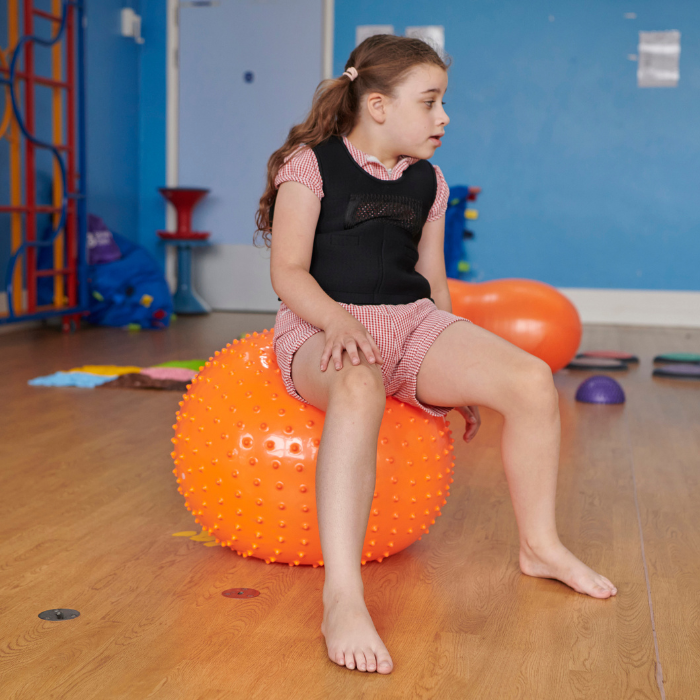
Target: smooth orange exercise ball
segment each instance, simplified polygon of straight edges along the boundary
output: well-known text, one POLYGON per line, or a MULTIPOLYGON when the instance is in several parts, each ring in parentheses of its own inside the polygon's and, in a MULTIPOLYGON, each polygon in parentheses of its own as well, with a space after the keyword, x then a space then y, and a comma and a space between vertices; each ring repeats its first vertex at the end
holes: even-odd
MULTIPOLYGON (((189 386, 180 404, 175 431, 173 456, 179 492, 185 496, 185 504, 205 530, 216 537, 216 541, 245 557, 254 556, 270 562, 323 565, 316 507, 315 466, 326 413, 287 394, 272 347, 273 329, 234 341, 208 360, 189 386)), ((454 469, 452 432, 445 417, 435 417, 389 396, 379 433, 375 490, 360 562, 382 559, 400 551, 427 533, 446 502, 454 469)))
POLYGON ((582 324, 577 310, 570 300, 551 285, 539 281, 523 279, 505 279, 479 283, 473 283, 447 278, 454 313, 466 318, 546 362, 554 373, 568 364, 578 351, 582 335, 582 324))

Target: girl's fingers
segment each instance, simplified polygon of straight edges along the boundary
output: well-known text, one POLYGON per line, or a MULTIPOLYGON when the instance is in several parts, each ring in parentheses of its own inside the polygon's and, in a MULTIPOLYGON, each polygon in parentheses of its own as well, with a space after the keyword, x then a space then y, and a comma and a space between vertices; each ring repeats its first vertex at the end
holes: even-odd
POLYGON ((336 370, 340 370, 342 367, 342 355, 343 347, 337 342, 333 347, 333 352, 332 352, 334 364, 336 370))
POLYGON ((351 338, 345 342, 345 348, 349 355, 353 365, 357 365, 361 363, 357 347, 357 344, 355 340, 351 338))
POLYGON ((379 350, 379 349, 374 340, 371 336, 368 336, 370 344, 376 360, 379 364, 383 364, 383 359, 379 350))
POLYGON ((370 363, 376 362, 376 356, 369 342, 365 340, 360 340, 360 346, 365 356, 370 363))
POLYGON ((332 350, 332 345, 327 343, 322 354, 321 361, 320 365, 321 371, 325 371, 328 365, 331 356, 332 350))
POLYGON ((351 337, 343 341, 329 342, 324 349, 321 359, 321 370, 325 371, 329 363, 332 362, 336 370, 342 369, 342 355, 344 350, 347 352, 353 365, 357 365, 361 363, 360 354, 360 349, 370 362, 383 363, 383 359, 372 337, 368 335, 367 338, 362 338, 356 339, 351 337))
POLYGON ((478 426, 480 424, 481 420, 478 407, 476 406, 463 406, 465 420, 478 426))

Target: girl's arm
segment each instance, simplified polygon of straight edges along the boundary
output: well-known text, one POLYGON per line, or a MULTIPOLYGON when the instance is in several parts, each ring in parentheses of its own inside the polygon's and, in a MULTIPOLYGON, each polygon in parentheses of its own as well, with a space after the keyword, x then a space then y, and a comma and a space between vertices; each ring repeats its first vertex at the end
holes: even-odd
POLYGON ((272 288, 288 307, 304 320, 324 330, 333 318, 348 313, 328 295, 309 272, 312 257, 314 236, 321 207, 320 199, 306 186, 294 181, 286 181, 279 186, 275 203, 274 219, 271 238, 271 252, 270 267, 272 288))
POLYGON ((444 238, 445 218, 444 214, 440 219, 426 222, 423 228, 420 242, 418 246, 419 260, 414 268, 429 281, 431 288, 431 295, 438 309, 452 313, 452 306, 447 281, 444 254, 444 238))

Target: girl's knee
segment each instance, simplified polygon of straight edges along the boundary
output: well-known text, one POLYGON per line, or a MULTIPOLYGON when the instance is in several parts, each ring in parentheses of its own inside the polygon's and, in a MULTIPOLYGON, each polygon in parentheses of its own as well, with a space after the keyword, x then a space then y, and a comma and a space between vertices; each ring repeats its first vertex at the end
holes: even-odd
POLYGON ((386 404, 386 395, 381 372, 378 366, 373 366, 363 361, 357 365, 353 365, 348 354, 344 352, 342 370, 335 370, 331 364, 326 371, 333 371, 337 373, 330 390, 332 394, 341 394, 348 400, 356 399, 364 404, 369 401, 382 406, 386 404))
POLYGON ((521 398, 527 403, 548 404, 556 402, 558 406, 558 393, 554 384, 553 375, 550 366, 540 359, 532 355, 520 368, 518 373, 517 384, 521 398))

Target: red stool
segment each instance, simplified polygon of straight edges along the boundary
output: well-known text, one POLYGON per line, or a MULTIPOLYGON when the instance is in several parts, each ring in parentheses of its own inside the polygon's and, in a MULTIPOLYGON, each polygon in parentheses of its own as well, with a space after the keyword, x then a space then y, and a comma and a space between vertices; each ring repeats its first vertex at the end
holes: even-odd
POLYGON ((157 232, 160 238, 167 240, 179 238, 185 238, 203 240, 211 235, 207 232, 192 232, 191 226, 192 211, 196 204, 211 190, 203 188, 168 187, 163 187, 158 190, 176 208, 177 216, 177 232, 161 231, 157 232))

